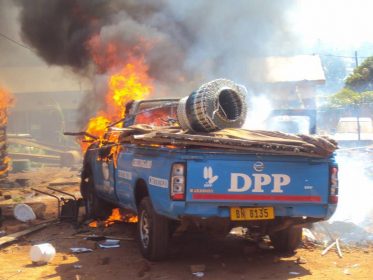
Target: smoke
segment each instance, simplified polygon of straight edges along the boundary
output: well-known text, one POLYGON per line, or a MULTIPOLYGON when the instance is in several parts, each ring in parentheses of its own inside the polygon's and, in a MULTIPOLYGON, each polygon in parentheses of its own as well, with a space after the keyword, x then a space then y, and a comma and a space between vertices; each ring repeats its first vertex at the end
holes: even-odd
POLYGON ((264 95, 256 95, 258 96, 251 95, 251 97, 248 101, 248 104, 250 104, 250 108, 247 115, 243 128, 248 129, 259 130, 263 130, 268 129, 268 119, 273 109, 272 105, 269 99, 264 95))
MULTIPOLYGON (((40 0, 36 1, 18 0, 21 9, 20 20, 23 40, 37 51, 38 55, 50 64, 70 67, 74 71, 84 74, 93 73, 105 75, 131 57, 143 57, 149 67, 149 74, 154 79, 157 95, 186 95, 202 82, 215 78, 223 77, 247 84, 251 74, 248 58, 252 56, 280 55, 294 49, 294 42, 287 21, 287 11, 291 9, 293 1, 247 0, 228 1, 222 0, 212 2, 207 0, 181 1, 164 0, 160 1, 144 0, 109 1, 101 0, 40 0), (106 60, 98 60, 97 55, 106 55, 106 60), (114 44, 116 48, 114 57, 110 58, 114 44)), ((96 93, 98 100, 104 100, 96 93)))
POLYGON ((333 215, 332 220, 337 221, 343 221, 352 222, 358 225, 362 225, 369 219, 372 226, 373 222, 371 214, 373 210, 372 200, 373 196, 373 179, 372 175, 369 176, 367 171, 371 160, 371 153, 351 150, 339 151, 336 159, 339 165, 339 201, 336 213, 333 215))

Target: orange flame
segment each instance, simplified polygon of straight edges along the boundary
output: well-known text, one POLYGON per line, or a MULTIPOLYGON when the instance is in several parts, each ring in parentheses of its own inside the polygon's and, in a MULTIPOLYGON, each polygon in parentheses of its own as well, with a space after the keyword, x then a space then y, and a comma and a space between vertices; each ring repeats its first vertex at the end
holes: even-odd
POLYGON ((11 157, 6 156, 3 160, 2 166, 3 164, 5 167, 4 169, 0 170, 0 176, 4 175, 4 174, 10 170, 10 164, 9 166, 10 158, 11 157))
MULTIPOLYGON (((13 105, 13 98, 9 92, 4 89, 3 90, 0 86, 0 127, 4 127, 7 123, 8 118, 7 111, 8 108, 13 105)), ((2 158, 1 166, 2 164, 3 168, 0 172, 0 176, 4 175, 5 173, 9 171, 10 167, 9 163, 10 159, 8 156, 6 156, 2 158)), ((5 135, 0 135, 0 137, 4 139, 5 135)), ((1 130, 4 131, 6 130, 1 130)))
POLYGON ((101 223, 98 222, 99 221, 91 221, 93 222, 89 223, 89 227, 98 227, 100 223, 105 227, 108 227, 116 222, 123 222, 132 223, 136 223, 138 222, 138 218, 136 215, 128 214, 124 215, 124 216, 120 213, 120 209, 119 208, 115 208, 112 210, 112 214, 106 220, 101 223))
MULTIPOLYGON (((152 90, 152 82, 147 73, 148 69, 143 59, 131 59, 131 61, 124 65, 121 71, 110 76, 108 80, 108 89, 105 100, 106 102, 106 111, 101 111, 94 117, 90 119, 87 127, 86 132, 96 136, 102 141, 106 133, 111 134, 108 137, 110 141, 116 141, 116 134, 108 131, 107 126, 111 123, 125 116, 125 104, 133 100, 141 100, 146 98, 152 90)), ((88 145, 86 143, 82 143, 83 150, 85 151, 88 145)), ((89 138, 85 138, 86 142, 90 140, 89 138)))
POLYGON ((13 99, 9 92, 4 89, 3 90, 0 86, 0 125, 6 125, 7 121, 7 110, 13 103, 13 99))

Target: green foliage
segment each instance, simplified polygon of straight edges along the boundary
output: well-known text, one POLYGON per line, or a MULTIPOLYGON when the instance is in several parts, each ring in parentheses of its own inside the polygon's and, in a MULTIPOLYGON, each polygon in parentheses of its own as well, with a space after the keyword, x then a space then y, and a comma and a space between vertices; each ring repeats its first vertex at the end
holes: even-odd
POLYGON ((350 76, 346 79, 345 86, 346 87, 359 92, 369 91, 373 91, 373 57, 368 57, 370 58, 365 59, 358 67, 354 69, 353 73, 349 75, 350 76))
POLYGON ((368 91, 360 93, 352 90, 348 88, 343 88, 342 90, 330 97, 330 100, 329 105, 332 107, 338 107, 352 105, 359 105, 363 103, 373 103, 373 91, 368 91))
POLYGON ((328 106, 333 107, 340 107, 354 105, 352 106, 360 105, 364 103, 373 103, 373 56, 363 61, 360 66, 354 69, 353 73, 349 75, 345 82, 345 87, 334 95, 330 97, 329 104, 328 106))
POLYGON ((343 88, 342 90, 330 97, 330 105, 333 107, 337 107, 355 104, 359 104, 361 100, 361 98, 360 94, 352 90, 347 88, 343 88))
POLYGON ((368 91, 361 93, 362 97, 362 103, 373 103, 373 91, 368 91))

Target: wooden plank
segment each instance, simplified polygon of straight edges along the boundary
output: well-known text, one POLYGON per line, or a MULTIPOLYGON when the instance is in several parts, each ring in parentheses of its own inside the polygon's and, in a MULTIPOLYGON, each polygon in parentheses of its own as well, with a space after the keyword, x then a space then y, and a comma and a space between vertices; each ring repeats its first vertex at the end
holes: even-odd
POLYGON ((186 139, 204 141, 222 142, 247 145, 248 144, 262 144, 279 145, 295 147, 301 146, 310 148, 315 146, 311 144, 306 143, 300 139, 298 140, 288 140, 290 141, 279 140, 277 141, 273 139, 264 139, 256 140, 246 139, 226 138, 214 136, 199 135, 183 134, 173 134, 169 133, 155 132, 153 136, 149 134, 149 137, 167 137, 179 139, 186 139))
POLYGON ((146 145, 157 144, 161 145, 192 146, 219 148, 257 153, 266 154, 295 155, 301 156, 321 158, 329 155, 337 148, 334 143, 326 139, 320 138, 316 138, 312 136, 283 135, 282 133, 266 131, 254 131, 252 135, 243 133, 241 139, 239 134, 232 133, 233 138, 230 138, 228 133, 226 138, 224 134, 211 135, 203 134, 169 133, 171 132, 166 130, 163 131, 155 130, 140 135, 134 134, 121 137, 121 142, 127 142, 135 144, 146 145))
POLYGON ((49 183, 49 186, 58 186, 75 185, 80 184, 80 178, 57 178, 49 183))
POLYGON ((34 226, 28 229, 11 234, 8 235, 0 238, 0 247, 4 245, 17 240, 18 238, 29 234, 42 229, 46 227, 50 222, 49 223, 45 223, 34 226))
POLYGON ((192 146, 217 148, 228 149, 231 151, 238 151, 236 152, 242 151, 259 154, 276 155, 289 155, 302 156, 318 158, 323 157, 320 155, 308 152, 303 152, 299 150, 299 152, 286 150, 281 150, 269 149, 258 147, 252 147, 236 146, 220 144, 212 143, 204 143, 191 141, 187 141, 183 142, 174 140, 175 141, 169 141, 162 139, 153 138, 152 141, 148 141, 134 140, 130 143, 137 144, 146 145, 148 146, 152 144, 167 145, 183 146, 188 147, 192 146))
POLYGON ((144 137, 140 140, 152 142, 162 140, 160 139, 165 139, 165 141, 171 144, 175 144, 179 141, 185 144, 193 142, 205 146, 215 146, 233 149, 249 148, 252 149, 259 149, 267 151, 288 151, 294 153, 298 150, 301 152, 311 152, 315 147, 313 146, 309 147, 290 145, 283 144, 277 143, 264 143, 257 141, 244 141, 235 139, 223 138, 215 138, 211 139, 207 138, 197 138, 197 137, 193 139, 185 138, 172 137, 172 135, 168 136, 158 135, 152 138, 144 137))

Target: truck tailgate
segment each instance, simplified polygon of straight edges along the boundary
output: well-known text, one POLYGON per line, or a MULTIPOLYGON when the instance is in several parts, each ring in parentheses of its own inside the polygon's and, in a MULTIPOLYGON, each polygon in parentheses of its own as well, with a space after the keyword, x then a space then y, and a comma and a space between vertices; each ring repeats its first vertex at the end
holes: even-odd
POLYGON ((280 160, 239 160, 211 159, 203 161, 189 160, 187 166, 187 202, 200 201, 221 202, 225 205, 229 205, 235 202, 241 205, 280 204, 306 203, 321 204, 326 204, 328 199, 329 173, 328 161, 322 160, 317 160, 304 158, 295 160, 286 160, 282 158, 280 160))

